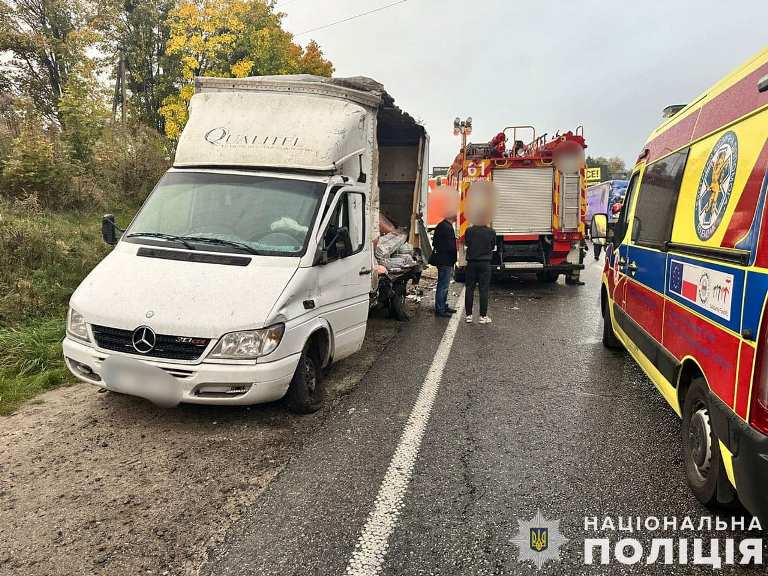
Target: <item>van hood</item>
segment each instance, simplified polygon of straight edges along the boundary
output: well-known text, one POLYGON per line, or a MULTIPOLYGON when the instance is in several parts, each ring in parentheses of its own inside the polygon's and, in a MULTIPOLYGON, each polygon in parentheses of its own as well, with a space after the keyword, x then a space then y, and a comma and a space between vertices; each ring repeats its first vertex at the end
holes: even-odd
POLYGON ((90 273, 73 294, 70 304, 91 324, 130 330, 142 325, 150 326, 157 333, 178 336, 217 338, 228 332, 258 328, 268 325, 270 311, 298 268, 300 258, 240 255, 251 259, 247 266, 181 261, 136 255, 141 245, 120 242, 116 248, 90 273))

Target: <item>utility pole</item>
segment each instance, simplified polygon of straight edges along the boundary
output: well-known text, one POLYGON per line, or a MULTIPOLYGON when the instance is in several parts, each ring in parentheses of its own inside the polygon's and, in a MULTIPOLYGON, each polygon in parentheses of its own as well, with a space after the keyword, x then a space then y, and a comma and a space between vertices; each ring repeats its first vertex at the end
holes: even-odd
POLYGON ((124 128, 126 124, 127 114, 127 101, 126 80, 126 68, 125 59, 122 51, 120 51, 116 71, 115 89, 113 98, 112 111, 112 121, 115 121, 117 111, 118 103, 120 103, 121 111, 121 123, 124 128))
POLYGON ((115 71, 115 88, 113 97, 112 110, 112 123, 114 123, 116 117, 118 102, 120 98, 120 89, 121 75, 120 73, 122 56, 120 54, 118 61, 115 71))
POLYGON ((122 103, 121 107, 122 111, 121 120, 124 128, 126 124, 127 108, 126 72, 125 57, 121 51, 120 62, 120 80, 122 103))

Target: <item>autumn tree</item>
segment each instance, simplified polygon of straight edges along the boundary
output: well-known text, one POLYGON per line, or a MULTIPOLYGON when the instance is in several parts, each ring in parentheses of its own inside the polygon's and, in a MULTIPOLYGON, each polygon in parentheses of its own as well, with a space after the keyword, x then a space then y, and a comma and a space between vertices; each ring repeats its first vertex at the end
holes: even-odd
POLYGON ((97 10, 84 0, 16 0, 12 2, 0 0, 0 51, 10 54, 10 59, 4 63, 4 75, 16 93, 32 100, 39 112, 51 120, 60 122, 59 103, 72 70, 87 57, 86 50, 94 42, 93 31, 90 25, 97 10))
POLYGON ((170 34, 165 53, 178 61, 180 68, 180 80, 175 93, 165 98, 160 111, 165 120, 165 130, 169 137, 177 138, 186 122, 188 104, 193 92, 192 80, 197 76, 245 77, 255 75, 307 73, 330 76, 333 71, 332 64, 324 58, 318 45, 311 41, 305 49, 293 41, 293 36, 282 28, 282 13, 275 11, 273 2, 262 0, 184 0, 170 13, 168 21, 170 34))

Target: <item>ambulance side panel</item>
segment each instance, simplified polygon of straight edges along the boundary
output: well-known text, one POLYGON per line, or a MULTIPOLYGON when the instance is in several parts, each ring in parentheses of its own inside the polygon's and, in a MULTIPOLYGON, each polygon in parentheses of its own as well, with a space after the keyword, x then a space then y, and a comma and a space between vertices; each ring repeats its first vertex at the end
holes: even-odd
POLYGON ((768 284, 768 270, 755 268, 764 214, 768 160, 768 140, 765 129, 768 124, 768 110, 764 110, 718 131, 691 145, 675 218, 667 261, 663 345, 679 361, 690 357, 699 365, 713 393, 746 420, 751 384, 755 342, 768 284))

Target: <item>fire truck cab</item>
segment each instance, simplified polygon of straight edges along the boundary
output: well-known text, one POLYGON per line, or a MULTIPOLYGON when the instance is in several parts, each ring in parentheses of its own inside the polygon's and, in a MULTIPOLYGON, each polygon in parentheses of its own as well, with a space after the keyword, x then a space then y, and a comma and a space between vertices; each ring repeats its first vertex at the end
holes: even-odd
POLYGON ((568 284, 581 284, 579 276, 583 268, 586 197, 584 151, 586 147, 582 128, 549 138, 546 133, 538 136, 532 126, 507 127, 486 144, 468 143, 455 159, 448 173, 449 182, 459 192, 459 205, 457 217, 459 252, 456 274, 458 280, 463 280, 465 262, 463 241, 467 228, 472 224, 468 209, 474 183, 484 181, 493 183, 492 189, 495 197, 491 225, 497 233, 497 243, 492 262, 494 276, 522 273, 536 273, 540 281, 555 282, 562 273, 568 284), (518 138, 526 136, 532 137, 528 144, 518 138))

